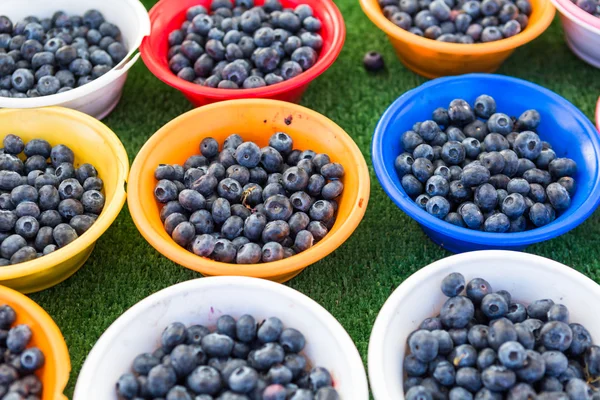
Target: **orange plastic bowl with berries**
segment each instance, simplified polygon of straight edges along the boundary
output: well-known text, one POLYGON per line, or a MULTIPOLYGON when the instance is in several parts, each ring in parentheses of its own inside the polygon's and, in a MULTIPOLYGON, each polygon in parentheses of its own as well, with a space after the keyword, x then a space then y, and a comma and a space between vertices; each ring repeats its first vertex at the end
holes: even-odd
POLYGON ((247 99, 217 103, 190 111, 167 124, 152 136, 140 151, 132 166, 128 188, 128 204, 133 219, 140 232, 153 247, 172 261, 207 276, 222 275, 233 275, 250 276, 284 282, 299 274, 303 269, 327 256, 348 239, 363 218, 370 195, 370 180, 367 165, 358 147, 343 129, 327 118, 311 110, 294 104, 271 100, 247 99), (345 189, 338 199, 339 206, 335 223, 324 238, 305 251, 288 258, 277 261, 259 264, 229 264, 200 257, 179 246, 166 231, 160 218, 161 204, 154 198, 154 189, 157 183, 154 172, 158 164, 183 164, 188 157, 199 153, 199 144, 204 138, 211 137, 221 144, 230 134, 237 133, 246 141, 254 141, 259 146, 266 146, 275 132, 284 132, 290 135, 294 142, 294 148, 328 154, 333 162, 341 163, 346 172, 342 180, 345 189))
POLYGON ((464 44, 443 42, 419 36, 401 28, 386 18, 377 0, 360 0, 361 7, 370 20, 385 33, 393 46, 401 62, 409 69, 425 77, 432 78, 476 72, 495 72, 501 65, 513 52, 517 48, 533 40, 543 33, 550 26, 555 14, 555 8, 549 0, 530 0, 532 11, 527 25, 523 31, 511 37, 487 43, 464 44))
POLYGON ((71 364, 67 346, 60 329, 42 307, 26 296, 4 286, 0 286, 0 306, 9 305, 15 312, 17 318, 12 326, 24 324, 31 328, 32 336, 27 348, 36 347, 42 351, 45 360, 44 364, 35 374, 41 381, 43 385, 42 393, 39 398, 43 400, 68 400, 63 393, 68 381, 71 368, 71 364))
POLYGON ((125 188, 129 165, 126 151, 117 136, 105 125, 94 118, 78 111, 56 107, 34 109, 5 109, 0 111, 1 141, 8 134, 18 135, 26 142, 35 139, 45 139, 53 146, 63 144, 72 149, 75 155, 75 167, 87 162, 95 166, 102 181, 105 200, 104 208, 95 223, 84 233, 71 243, 45 256, 21 263, 0 267, 0 284, 10 287, 24 293, 30 293, 46 289, 67 279, 81 268, 91 254, 96 242, 117 217, 125 202, 126 195, 125 188))

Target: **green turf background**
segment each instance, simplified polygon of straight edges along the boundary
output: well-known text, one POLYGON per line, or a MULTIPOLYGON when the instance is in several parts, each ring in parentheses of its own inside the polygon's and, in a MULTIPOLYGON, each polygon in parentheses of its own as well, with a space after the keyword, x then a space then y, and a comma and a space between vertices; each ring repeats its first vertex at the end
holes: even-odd
MULTIPOLYGON (((335 0, 344 15, 348 32, 345 46, 337 62, 308 89, 301 103, 333 119, 351 135, 363 152, 371 171, 371 197, 365 218, 352 237, 330 256, 309 268, 288 284, 320 303, 338 319, 352 337, 365 361, 371 328, 379 310, 392 291, 405 279, 420 268, 450 254, 431 242, 414 222, 396 207, 379 186, 371 167, 370 144, 372 133, 380 116, 391 102, 402 94, 426 81, 405 68, 398 62, 385 36, 362 13, 357 0, 335 0), (371 50, 383 52, 388 70, 377 75, 369 75, 362 69, 362 55, 371 50)), ((201 276, 169 261, 147 244, 135 227, 126 206, 116 221, 100 240, 86 265, 75 275, 60 285, 32 296, 56 321, 68 343, 72 362, 72 374, 66 393, 71 398, 79 371, 88 353, 100 336, 118 316, 143 298, 170 285, 201 276)), ((600 90, 600 72, 575 57, 564 44, 562 28, 557 17, 550 29, 532 43, 517 50, 498 72, 526 79, 547 87, 571 101, 592 119, 600 90)), ((130 73, 121 102, 112 114, 104 121, 121 139, 132 161, 140 148, 153 133, 172 119, 189 110, 191 106, 183 96, 154 77, 140 60, 130 73)), ((571 265, 600 282, 600 219, 597 213, 583 225, 558 239, 530 247, 528 251, 571 265)), ((142 0, 149 10, 155 0, 142 0)))

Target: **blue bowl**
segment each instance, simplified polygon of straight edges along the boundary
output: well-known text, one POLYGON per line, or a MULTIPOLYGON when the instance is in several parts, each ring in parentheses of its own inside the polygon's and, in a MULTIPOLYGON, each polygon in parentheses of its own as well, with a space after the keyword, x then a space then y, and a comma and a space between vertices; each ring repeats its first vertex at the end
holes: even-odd
POLYGON ((436 243, 453 253, 491 249, 522 250, 531 244, 548 240, 563 234, 579 225, 593 213, 600 201, 600 142, 597 131, 591 121, 572 104, 560 96, 542 87, 523 80, 500 75, 484 74, 470 74, 459 76, 436 79, 406 93, 397 99, 386 111, 377 125, 372 142, 372 156, 375 172, 384 190, 397 206, 419 223, 426 234, 436 243), (415 122, 431 119, 432 111, 438 107, 447 107, 453 99, 460 98, 467 100, 471 105, 480 94, 487 94, 495 98, 499 112, 517 116, 526 110, 534 108, 541 113, 541 123, 538 129, 541 138, 551 144, 558 157, 568 157, 574 159, 579 167, 576 178, 577 187, 571 206, 554 221, 546 226, 519 233, 493 233, 477 231, 456 226, 434 217, 418 207, 404 191, 394 167, 395 158, 403 152, 401 137, 404 132, 411 129, 415 122))

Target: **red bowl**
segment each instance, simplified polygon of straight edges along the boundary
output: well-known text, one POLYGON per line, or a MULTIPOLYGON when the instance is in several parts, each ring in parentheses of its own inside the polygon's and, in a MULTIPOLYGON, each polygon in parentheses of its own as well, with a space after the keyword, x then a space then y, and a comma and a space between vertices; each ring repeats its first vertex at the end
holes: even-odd
MULTIPOLYGON (((168 66, 167 53, 169 48, 168 43, 168 34, 172 31, 179 28, 186 19, 185 15, 188 8, 195 5, 202 5, 209 8, 211 0, 160 0, 149 12, 151 23, 151 34, 144 39, 140 48, 143 61, 152 73, 159 79, 182 92, 196 107, 220 101, 247 98, 263 98, 281 100, 291 102, 298 102, 311 81, 317 77, 330 67, 339 55, 344 44, 346 31, 342 15, 332 0, 281 0, 283 6, 294 8, 301 4, 309 4, 313 9, 314 15, 322 21, 322 28, 320 33, 323 39, 323 46, 320 53, 319 58, 313 67, 295 78, 273 85, 255 89, 218 89, 201 86, 181 79, 171 72, 168 66)), ((255 0, 257 5, 263 4, 265 0, 255 0)))

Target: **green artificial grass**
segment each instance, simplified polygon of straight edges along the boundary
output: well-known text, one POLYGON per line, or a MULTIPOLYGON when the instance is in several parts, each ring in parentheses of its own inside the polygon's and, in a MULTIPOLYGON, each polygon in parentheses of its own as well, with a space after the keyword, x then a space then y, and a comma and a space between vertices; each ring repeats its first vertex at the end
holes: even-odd
MULTIPOLYGON (((384 193, 371 169, 371 196, 365 218, 352 237, 330 256, 310 267, 287 284, 317 301, 333 314, 352 336, 365 362, 371 329, 380 308, 394 289, 405 279, 423 266, 450 255, 428 239, 416 223, 396 207, 384 193)), ((174 284, 201 276, 167 260, 151 247, 136 230, 126 206, 117 220, 98 242, 92 256, 80 271, 62 284, 31 296, 54 318, 68 342, 72 363, 72 374, 66 393, 71 398, 80 368, 96 341, 115 319, 140 300, 155 292, 174 284)), ((309 87, 301 104, 328 116, 348 132, 356 142, 370 165, 370 140, 378 119, 390 103, 400 95, 426 81, 401 65, 386 38, 362 13, 357 0, 336 0, 345 18, 348 32, 345 46, 337 62, 309 87), (367 74, 362 66, 362 55, 371 50, 383 52, 388 70, 376 75, 367 74)), ((556 92, 571 101, 592 119, 600 90, 599 72, 576 58, 565 45, 561 26, 557 17, 550 29, 535 41, 516 51, 498 72, 532 81, 556 92)), ((155 78, 140 60, 131 72, 120 104, 104 122, 120 137, 128 152, 131 161, 148 138, 163 125, 192 107, 179 92, 155 78)), ((600 219, 597 212, 584 224, 562 237, 530 247, 528 251, 572 266, 600 282, 600 219)), ((155 1, 143 0, 149 9, 155 1)))

